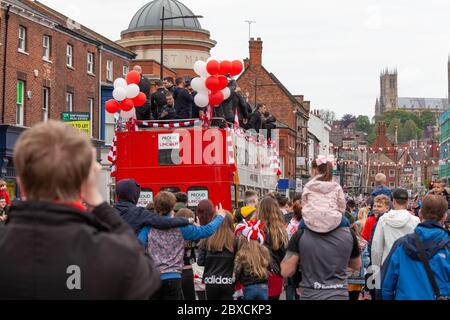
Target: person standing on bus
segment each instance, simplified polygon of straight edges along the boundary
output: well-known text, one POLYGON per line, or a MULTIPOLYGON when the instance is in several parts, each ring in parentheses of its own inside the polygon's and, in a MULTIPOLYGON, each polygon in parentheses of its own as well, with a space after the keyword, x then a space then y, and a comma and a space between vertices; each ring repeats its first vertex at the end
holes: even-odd
MULTIPOLYGON (((149 227, 143 228, 139 234, 139 239, 141 243, 154 260, 161 275, 162 287, 156 294, 154 300, 184 300, 182 288, 182 277, 183 261, 185 250, 185 240, 195 241, 207 238, 214 234, 224 220, 225 212, 221 207, 217 211, 217 215, 211 223, 205 226, 190 226, 163 231, 149 227)), ((173 193, 165 192, 160 192, 155 199, 155 209, 157 213, 167 220, 171 220, 176 202, 176 198, 173 193)))
POLYGON ((269 250, 272 258, 269 267, 269 278, 268 282, 269 288, 269 300, 278 300, 283 290, 284 279, 281 275, 281 269, 280 265, 284 258, 288 244, 288 236, 283 215, 280 210, 278 203, 273 199, 269 197, 263 199, 259 205, 257 212, 257 219, 261 220, 264 224, 262 230, 264 231, 266 238, 266 242, 265 244, 269 250))
POLYGON ((173 95, 169 92, 167 92, 166 95, 166 105, 162 106, 161 107, 157 109, 157 119, 160 120, 171 120, 175 119, 176 115, 176 112, 174 106, 174 99, 173 95))
POLYGON ((192 119, 192 103, 194 103, 194 98, 192 94, 185 88, 185 82, 183 78, 176 78, 176 87, 173 95, 175 99, 175 103, 176 117, 178 119, 192 119))
POLYGON ((151 101, 151 107, 153 119, 158 119, 160 112, 160 111, 163 107, 167 105, 167 101, 166 96, 169 91, 165 88, 163 81, 159 80, 155 81, 156 91, 152 94, 150 99, 151 101))
POLYGON ((152 114, 151 113, 151 104, 150 100, 151 94, 151 84, 150 80, 145 77, 142 72, 142 67, 138 65, 137 65, 135 66, 134 66, 133 70, 137 72, 141 75, 141 79, 138 85, 139 85, 140 91, 146 95, 147 99, 146 104, 145 102, 144 106, 135 108, 137 120, 147 120, 151 119, 152 114))
POLYGON ((119 213, 121 217, 126 223, 132 227, 136 234, 143 228, 147 226, 156 228, 161 230, 187 226, 195 221, 192 220, 194 219, 176 218, 168 220, 153 212, 149 211, 145 208, 137 206, 141 191, 141 186, 134 180, 128 178, 117 183, 116 190, 118 201, 114 206, 114 207, 119 213))

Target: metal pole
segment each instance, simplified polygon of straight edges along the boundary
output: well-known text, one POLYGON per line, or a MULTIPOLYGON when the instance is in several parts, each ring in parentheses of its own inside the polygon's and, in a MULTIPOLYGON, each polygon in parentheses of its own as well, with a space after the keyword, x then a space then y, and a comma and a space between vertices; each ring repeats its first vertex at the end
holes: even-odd
POLYGON ((255 96, 254 98, 255 102, 254 100, 255 109, 256 111, 257 103, 257 87, 258 77, 255 77, 255 96))
POLYGON ((11 5, 8 5, 5 14, 5 34, 4 47, 3 76, 3 80, 2 101, 2 123, 5 123, 5 110, 6 90, 6 76, 7 60, 8 40, 9 19, 10 15, 9 13, 10 11, 11 5))
POLYGON ((161 51, 160 70, 160 80, 163 80, 164 76, 163 77, 164 63, 164 35, 165 17, 165 8, 164 5, 162 10, 161 27, 161 51))

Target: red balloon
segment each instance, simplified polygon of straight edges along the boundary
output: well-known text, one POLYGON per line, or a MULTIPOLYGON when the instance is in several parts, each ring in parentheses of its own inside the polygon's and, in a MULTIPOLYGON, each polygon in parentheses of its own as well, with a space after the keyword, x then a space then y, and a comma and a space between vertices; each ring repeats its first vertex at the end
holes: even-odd
POLYGON ((138 96, 132 99, 133 103, 135 107, 140 107, 144 105, 147 101, 147 96, 142 92, 140 92, 138 96))
POLYGON ((207 78, 205 82, 205 86, 211 91, 215 92, 220 90, 219 88, 220 86, 220 82, 217 76, 211 76, 207 78))
POLYGON ((232 62, 228 61, 222 61, 220 64, 220 69, 219 74, 222 75, 226 75, 231 74, 232 70, 232 62))
POLYGON ((218 90, 215 91, 219 91, 224 89, 228 86, 228 82, 229 82, 227 78, 225 76, 221 75, 222 76, 218 76, 219 84, 218 90))
POLYGON ((121 107, 119 103, 115 100, 113 99, 109 99, 105 104, 105 108, 107 112, 113 114, 117 113, 120 109, 121 107))
POLYGON ((220 63, 216 60, 212 60, 207 63, 207 70, 210 75, 218 75, 220 71, 220 63))
POLYGON ((139 84, 141 80, 141 76, 139 72, 133 70, 127 74, 126 79, 128 85, 133 84, 139 84))
POLYGON ((234 76, 241 74, 244 68, 243 64, 240 60, 236 60, 231 63, 231 75, 234 76))
POLYGON ((222 92, 220 91, 216 91, 218 92, 214 92, 209 95, 209 101, 211 106, 217 106, 221 104, 224 100, 224 96, 222 92))
POLYGON ((131 111, 134 107, 134 104, 132 99, 126 99, 122 101, 121 101, 120 105, 122 110, 126 112, 127 112, 131 111))

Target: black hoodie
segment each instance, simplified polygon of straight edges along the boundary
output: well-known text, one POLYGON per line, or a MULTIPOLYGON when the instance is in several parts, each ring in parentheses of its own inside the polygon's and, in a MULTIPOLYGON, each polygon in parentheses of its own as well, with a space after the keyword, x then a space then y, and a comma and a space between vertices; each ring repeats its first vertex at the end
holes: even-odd
POLYGON ((134 180, 129 179, 120 181, 117 185, 117 196, 119 201, 114 207, 119 213, 123 220, 132 227, 136 234, 138 234, 142 228, 147 226, 158 229, 169 229, 183 227, 189 225, 189 220, 184 218, 176 218, 168 219, 146 209, 137 206, 138 201, 140 196, 141 188, 134 180))

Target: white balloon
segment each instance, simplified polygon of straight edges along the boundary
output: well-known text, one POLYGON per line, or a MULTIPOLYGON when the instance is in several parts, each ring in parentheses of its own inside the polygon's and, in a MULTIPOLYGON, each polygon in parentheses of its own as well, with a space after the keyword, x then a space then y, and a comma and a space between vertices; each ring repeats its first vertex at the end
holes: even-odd
POLYGON ((127 86, 126 91, 126 97, 130 99, 132 99, 138 96, 140 92, 140 89, 138 85, 136 84, 131 84, 127 86))
POLYGON ((206 79, 204 78, 197 77, 197 78, 192 79, 191 84, 192 87, 195 91, 200 92, 206 92, 207 90, 205 83, 206 79))
POLYGON ((195 73, 202 77, 206 77, 208 73, 207 72, 206 67, 206 63, 204 61, 200 60, 196 62, 195 61, 194 68, 195 73))
POLYGON ((126 112, 122 110, 120 116, 121 114, 122 119, 126 121, 128 121, 128 120, 133 118, 134 119, 138 118, 136 116, 136 111, 134 107, 133 109, 127 112, 126 112))
POLYGON ((126 80, 122 78, 119 78, 114 81, 114 88, 119 88, 119 87, 123 88, 127 88, 127 82, 126 80))
POLYGON ((195 103, 198 107, 203 108, 208 106, 209 104, 209 99, 208 95, 199 93, 195 96, 194 101, 195 103))
POLYGON ((120 87, 113 89, 113 98, 118 101, 121 101, 126 99, 127 95, 126 89, 121 87, 120 87))
POLYGON ((224 100, 226 100, 231 96, 231 92, 229 88, 228 87, 224 89, 223 88, 222 92, 224 96, 224 100))

